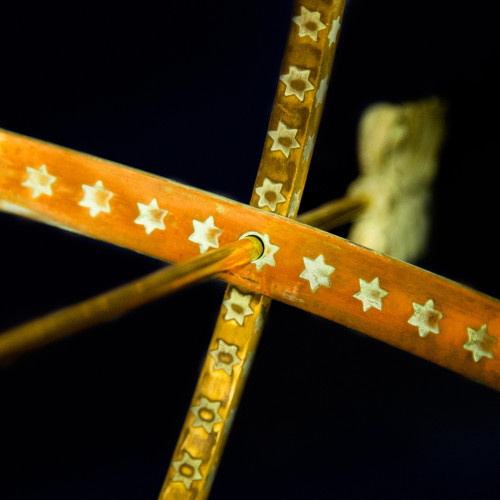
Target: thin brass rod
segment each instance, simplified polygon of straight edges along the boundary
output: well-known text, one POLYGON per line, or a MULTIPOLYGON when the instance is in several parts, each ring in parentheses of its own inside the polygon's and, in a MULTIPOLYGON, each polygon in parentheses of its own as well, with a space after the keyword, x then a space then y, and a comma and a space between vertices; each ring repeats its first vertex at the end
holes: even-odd
POLYGON ((368 203, 368 199, 364 197, 347 195, 339 199, 333 200, 311 210, 303 213, 298 216, 297 220, 308 225, 325 231, 329 231, 333 229, 353 221, 362 213, 368 203))
POLYGON ((262 241, 254 237, 247 237, 177 265, 172 265, 105 293, 34 320, 9 330, 0 335, 0 361, 4 360, 43 346, 97 324, 117 317, 144 304, 229 269, 249 263, 259 257, 263 251, 262 241))

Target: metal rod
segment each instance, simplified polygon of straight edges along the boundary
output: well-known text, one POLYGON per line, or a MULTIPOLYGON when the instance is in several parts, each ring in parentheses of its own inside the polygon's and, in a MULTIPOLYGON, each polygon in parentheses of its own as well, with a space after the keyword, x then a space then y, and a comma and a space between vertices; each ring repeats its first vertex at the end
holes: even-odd
POLYGON ((173 265, 150 274, 144 277, 87 300, 31 321, 0 334, 0 361, 11 358, 31 350, 41 347, 92 326, 117 317, 144 304, 229 269, 249 263, 259 257, 263 251, 263 244, 258 238, 250 236, 224 246, 177 265, 173 265))

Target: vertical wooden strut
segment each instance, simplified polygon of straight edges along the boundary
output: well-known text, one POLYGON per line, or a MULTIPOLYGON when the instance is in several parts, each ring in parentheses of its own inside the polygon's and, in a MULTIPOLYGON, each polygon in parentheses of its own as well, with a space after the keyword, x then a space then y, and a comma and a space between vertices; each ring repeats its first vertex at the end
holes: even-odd
MULTIPOLYGON (((291 25, 263 153, 250 204, 261 209, 292 218, 296 217, 306 179, 327 90, 345 4, 345 0, 302 0, 295 3, 291 25)), ((205 360, 159 499, 203 499, 208 497, 257 347, 272 299, 229 285, 226 292, 205 360)), ((274 266, 274 255, 280 250, 266 234, 259 234, 259 228, 249 227, 247 231, 256 233, 265 244, 264 255, 252 264, 259 270, 267 265, 274 266)))

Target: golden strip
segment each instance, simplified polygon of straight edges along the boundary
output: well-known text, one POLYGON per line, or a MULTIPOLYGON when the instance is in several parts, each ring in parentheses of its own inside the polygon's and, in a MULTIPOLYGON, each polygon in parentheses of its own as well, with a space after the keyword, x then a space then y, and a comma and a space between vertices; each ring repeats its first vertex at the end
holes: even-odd
POLYGON ((224 271, 250 263, 262 254, 263 248, 261 241, 253 236, 229 244, 183 263, 165 268, 108 292, 37 319, 9 330, 0 335, 0 361, 11 358, 69 336, 87 328, 112 319, 161 297, 224 271))
MULTIPOLYGON (((264 257, 236 272, 223 272, 220 277, 229 283, 316 314, 378 339, 496 389, 500 390, 500 324, 500 302, 484 295, 416 267, 363 248, 343 239, 283 217, 126 167, 11 133, 0 132, 0 199, 33 212, 57 225, 169 262, 181 262, 200 254, 200 244, 195 242, 194 224, 213 220, 215 230, 208 223, 204 225, 221 246, 237 240, 247 232, 258 232, 267 242, 264 257), (110 211, 91 216, 89 209, 78 204, 84 199, 83 185, 95 185, 97 179, 114 194, 109 203, 110 211), (46 165, 46 170, 56 179, 51 185, 52 193, 33 197, 31 188, 25 185, 28 179, 27 166, 46 165), (154 215, 163 215, 164 228, 147 233, 137 203, 147 204, 153 197, 160 208, 154 215), (306 267, 321 257, 327 266, 336 268, 313 290, 306 267), (432 330, 416 327, 418 317, 433 323, 432 330), (377 307, 364 308, 370 304, 368 293, 377 307)), ((224 320, 236 329, 240 326, 235 319, 224 320)), ((251 316, 244 316, 245 325, 251 316)), ((331 268, 321 266, 328 273, 331 268)))
MULTIPOLYGON (((280 73, 280 78, 270 119, 268 132, 250 204, 276 214, 295 218, 303 192, 325 98, 345 1, 302 0, 295 2, 289 35, 280 73)), ((219 464, 230 429, 262 331, 271 302, 270 298, 250 293, 246 290, 229 286, 226 290, 222 307, 219 314, 202 371, 161 492, 159 498, 200 499, 207 498, 219 464), (225 376, 218 373, 213 362, 214 353, 227 356, 228 348, 241 362, 242 369, 227 368, 225 376), (216 430, 207 424, 200 431, 200 414, 205 404, 217 409, 217 413, 212 413, 223 431, 216 430)))

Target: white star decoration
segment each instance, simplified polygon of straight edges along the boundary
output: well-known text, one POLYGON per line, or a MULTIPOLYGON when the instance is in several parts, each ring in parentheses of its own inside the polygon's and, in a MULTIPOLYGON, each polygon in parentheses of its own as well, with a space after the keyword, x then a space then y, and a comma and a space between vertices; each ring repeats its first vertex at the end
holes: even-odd
POLYGON ((267 206, 273 213, 276 209, 277 204, 281 203, 286 201, 286 198, 281 194, 281 190, 283 185, 282 183, 274 183, 267 178, 265 178, 262 186, 255 189, 255 190, 259 197, 258 206, 262 208, 267 206))
POLYGON ((287 217, 291 217, 296 215, 296 212, 300 202, 300 194, 301 190, 299 190, 299 191, 293 194, 291 201, 288 208, 287 217))
POLYGON ((330 275, 335 271, 334 267, 325 263, 324 257, 321 253, 315 260, 303 257, 305 268, 299 277, 309 281, 311 289, 314 293, 320 286, 330 287, 330 275))
POLYGON ((89 208, 91 217, 94 217, 102 211, 108 213, 112 210, 110 210, 109 201, 114 195, 113 193, 104 189, 102 181, 98 180, 93 187, 91 186, 83 184, 82 188, 84 192, 84 198, 77 204, 83 207, 89 208))
POLYGON ((165 225, 163 219, 168 212, 167 210, 161 209, 158 206, 157 200, 153 199, 148 206, 141 203, 137 203, 140 213, 140 215, 136 218, 134 222, 145 227, 145 230, 148 235, 156 229, 165 230, 165 225))
POLYGON ((237 345, 226 344, 222 339, 218 339, 218 348, 209 352, 209 354, 215 359, 213 370, 224 370, 228 375, 232 375, 233 367, 235 365, 240 364, 242 360, 237 356, 238 349, 237 345))
POLYGON ((195 419, 191 427, 203 427, 207 433, 211 433, 215 424, 223 420, 218 412, 222 403, 221 401, 211 401, 205 397, 201 397, 199 404, 190 408, 190 411, 195 415, 195 419))
POLYGON ((183 458, 177 461, 173 461, 172 464, 176 472, 171 480, 174 482, 182 482, 187 489, 190 489, 193 481, 201 480, 203 477, 200 472, 199 469, 202 463, 202 459, 197 459, 193 457, 186 451, 184 451, 183 458))
POLYGON ((304 99, 305 92, 314 89, 314 85, 309 82, 310 70, 301 70, 297 67, 291 64, 288 74, 280 76, 280 80, 284 82, 286 86, 284 94, 286 96, 294 95, 301 101, 305 100, 304 99))
POLYGON ((324 100, 328 87, 328 76, 325 76, 320 82, 320 84, 315 96, 315 107, 318 107, 322 102, 323 104, 324 100))
POLYGON ((268 132, 268 135, 273 139, 273 143, 271 147, 271 151, 281 151, 288 159, 291 149, 298 148, 301 146, 295 138, 298 129, 288 128, 284 123, 280 121, 276 130, 268 132))
POLYGON ((363 303, 363 310, 364 312, 368 311, 372 307, 382 311, 382 298, 388 295, 388 292, 380 288, 379 283, 379 278, 377 277, 370 282, 368 282, 362 279, 359 279, 360 287, 360 291, 353 295, 353 297, 359 300, 363 303))
POLYGON ((329 45, 330 46, 334 43, 335 43, 337 38, 338 32, 341 26, 340 21, 340 16, 338 16, 333 22, 331 26, 331 28, 328 35, 329 45))
POLYGON ((42 194, 52 196, 52 190, 51 186, 57 178, 47 173, 47 169, 46 165, 42 165, 38 170, 28 166, 26 169, 28 174, 28 178, 21 185, 31 189, 33 198, 36 198, 42 194))
POLYGON ((203 223, 195 219, 193 221, 194 232, 188 237, 189 241, 199 244, 200 253, 205 253, 210 248, 218 248, 219 246, 218 238, 221 234, 222 230, 215 226, 213 216, 209 216, 203 223))
POLYGON ((309 36, 312 40, 317 41, 318 31, 325 29, 326 25, 322 23, 320 19, 321 13, 317 11, 310 11, 305 7, 301 5, 301 12, 300 16, 295 16, 291 19, 299 26, 299 33, 298 33, 300 37, 309 36))
POLYGON ((275 266, 274 254, 279 250, 278 246, 271 244, 269 237, 267 234, 262 235, 262 234, 255 232, 248 232, 241 236, 240 239, 244 237, 252 235, 256 236, 261 239, 264 246, 264 251, 262 255, 257 259, 251 262, 256 266, 259 271, 265 265, 275 266))
POLYGON ((235 288, 231 288, 230 294, 230 298, 223 301, 223 305, 227 311, 224 318, 227 321, 234 319, 241 327, 244 323, 245 317, 253 314, 253 310, 250 306, 252 296, 249 294, 242 294, 235 288))
POLYGON ((443 315, 440 311, 434 309, 434 304, 433 300, 428 300, 424 306, 417 303, 413 303, 414 314, 408 321, 409 324, 416 326, 421 337, 425 337, 430 332, 435 334, 439 334, 439 330, 438 321, 442 319, 443 315))
POLYGON ((311 159, 310 158, 314 145, 314 135, 310 135, 312 136, 309 136, 304 147, 303 154, 303 161, 307 162, 311 159))
POLYGON ((486 324, 483 324, 480 329, 476 330, 469 327, 467 328, 469 339, 463 346, 464 349, 471 351, 475 362, 478 362, 483 357, 487 357, 491 359, 494 357, 492 351, 493 347, 497 342, 497 338, 488 334, 486 324))

